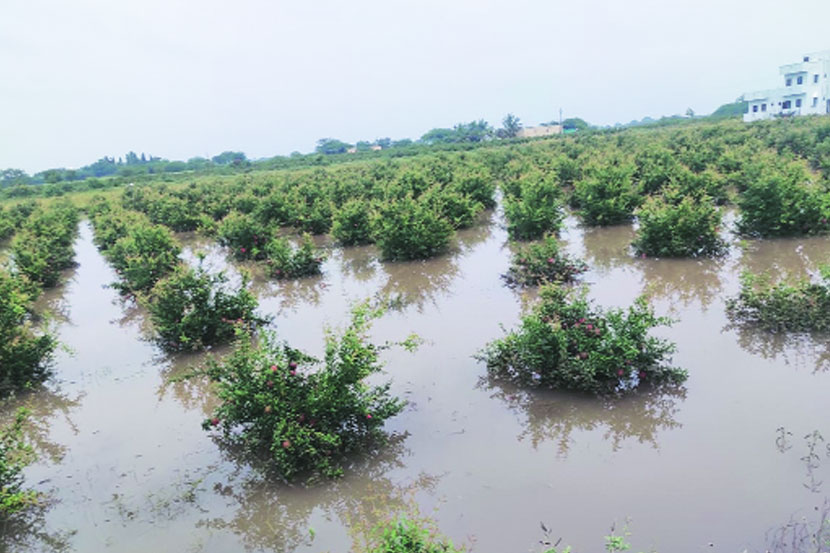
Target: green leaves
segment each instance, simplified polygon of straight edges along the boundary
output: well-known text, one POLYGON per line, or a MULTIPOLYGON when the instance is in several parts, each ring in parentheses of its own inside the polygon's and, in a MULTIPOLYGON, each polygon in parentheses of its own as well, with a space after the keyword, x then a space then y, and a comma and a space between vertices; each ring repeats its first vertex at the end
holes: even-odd
POLYGON ((555 236, 547 236, 542 243, 528 245, 518 250, 511 258, 511 265, 507 274, 502 276, 510 286, 533 286, 545 282, 572 282, 582 273, 587 270, 587 265, 581 260, 572 258, 561 252, 555 236))
POLYGON ((237 327, 239 339, 233 352, 220 361, 212 360, 204 371, 216 384, 221 404, 203 425, 206 429, 216 427, 231 441, 252 452, 267 452, 277 470, 287 479, 318 474, 329 477, 341 475, 343 456, 383 439, 382 423, 402 410, 404 402, 389 395, 389 385, 371 386, 364 382, 365 378, 382 370, 378 354, 383 347, 369 343, 365 336, 373 320, 383 312, 363 303, 353 310, 351 324, 339 334, 329 333, 326 338, 325 357, 322 363, 278 341, 276 334, 265 332, 254 338, 244 326, 237 327))
POLYGON ((619 224, 628 222, 632 220, 634 211, 639 205, 642 200, 640 188, 634 184, 632 177, 635 169, 631 164, 604 165, 587 177, 577 182, 574 189, 574 201, 579 207, 579 212, 585 224, 592 226, 602 226, 619 224))
POLYGON ((523 317, 520 327, 486 346, 479 356, 486 363, 490 376, 511 380, 526 386, 537 386, 602 394, 625 392, 643 385, 667 382, 678 383, 686 378, 685 371, 665 365, 666 359, 674 350, 674 344, 648 335, 651 328, 671 323, 668 319, 655 316, 642 297, 626 310, 605 310, 594 308, 586 299, 584 293, 577 296, 555 285, 545 285, 540 290, 540 301, 529 315, 523 317))
POLYGON ((684 257, 715 256, 724 253, 726 245, 719 235, 719 228, 721 224, 721 213, 707 196, 699 198, 687 195, 683 196, 676 189, 668 188, 661 196, 648 198, 645 203, 638 211, 639 229, 633 245, 637 254, 652 257, 684 257))
POLYGON ((738 295, 726 301, 727 314, 733 321, 753 324, 770 331, 830 331, 830 266, 823 266, 820 271, 821 282, 812 282, 806 279, 793 283, 781 282, 773 284, 768 274, 755 274, 747 271, 741 274, 741 289, 738 295))
POLYGON ((373 233, 383 258, 389 260, 409 260, 430 258, 446 250, 453 232, 452 225, 426 204, 408 196, 401 199, 392 201, 379 207, 373 222, 373 233))
POLYGON ((29 414, 26 409, 18 409, 13 422, 0 430, 0 520, 35 504, 37 500, 37 492, 23 489, 23 469, 34 460, 34 453, 31 447, 24 440, 23 429, 29 414))
POLYGON ((50 333, 36 333, 31 314, 32 305, 36 296, 39 292, 38 288, 22 276, 0 269, 0 395, 4 395, 14 390, 23 388, 42 381, 48 376, 51 357, 57 343, 50 333))
POLYGON ((547 233, 558 233, 564 216, 562 210, 561 193, 553 177, 545 176, 538 171, 534 171, 523 175, 509 187, 505 187, 504 209, 508 224, 507 230, 510 238, 516 240, 532 240, 540 238, 547 233))
POLYGON ((150 292, 147 306, 160 344, 167 350, 197 350, 231 341, 235 336, 236 327, 251 328, 266 321, 255 314, 258 303, 255 297, 248 289, 247 274, 236 291, 227 290, 227 278, 224 273, 210 274, 200 265, 195 269, 181 265, 171 274, 157 283, 150 292))
POLYGON ((299 247, 293 248, 288 240, 282 237, 273 238, 265 247, 265 252, 271 276, 280 279, 305 277, 320 274, 320 268, 325 258, 324 253, 316 248, 310 235, 305 234, 299 247))

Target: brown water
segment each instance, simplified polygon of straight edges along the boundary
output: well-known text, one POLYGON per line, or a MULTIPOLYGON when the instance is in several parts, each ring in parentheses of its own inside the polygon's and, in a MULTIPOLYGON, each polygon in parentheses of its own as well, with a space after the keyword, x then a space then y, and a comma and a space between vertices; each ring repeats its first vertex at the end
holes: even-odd
MULTIPOLYGON (((590 262, 590 295, 602 304, 624 306, 641 293, 649 294, 658 312, 678 319, 673 327, 659 331, 679 345, 674 363, 689 370, 687 386, 671 394, 644 393, 624 400, 601 400, 556 393, 529 393, 486 381, 484 367, 471 355, 515 322, 534 294, 521 295, 504 287, 499 275, 506 270, 510 251, 499 218, 493 216, 477 228, 462 232, 452 253, 428 262, 381 264, 373 247, 332 250, 321 277, 292 283, 254 282, 263 313, 274 315, 276 330, 293 345, 320 354, 324 326, 344 323, 350 303, 377 294, 396 296, 403 308, 386 314, 375 326, 377 339, 400 338, 416 331, 426 342, 415 355, 392 350, 387 357, 393 393, 409 399, 409 408, 388 423, 392 443, 372 459, 355 459, 344 478, 307 488, 285 486, 268 479, 199 428, 214 401, 204 381, 170 382, 200 356, 164 356, 146 339, 145 314, 103 286, 115 277, 93 245, 87 223, 76 247, 78 266, 65 286, 43 298, 45 308, 59 311, 55 321, 62 340, 72 351, 58 354, 55 382, 22 401, 33 407, 41 461, 27 470, 27 479, 53 498, 25 528, 6 528, 5 540, 12 550, 133 551, 348 551, 362 521, 392 509, 416 506, 434 517, 443 532, 482 553, 527 552, 541 539, 540 520, 579 551, 598 551, 612 523, 629 518, 635 548, 664 551, 764 551, 778 529, 794 517, 816 517, 830 491, 830 458, 824 443, 816 442, 817 458, 809 462, 807 434, 817 430, 830 440, 828 337, 789 337, 727 328, 722 300, 737 291, 739 271, 772 268, 802 276, 830 257, 830 240, 822 238, 757 242, 719 261, 632 259, 627 250, 633 231, 628 227, 582 230, 569 218, 566 248, 590 262)), ((183 236, 192 261, 194 249, 206 249, 208 265, 224 267, 223 251, 196 238, 183 236)))

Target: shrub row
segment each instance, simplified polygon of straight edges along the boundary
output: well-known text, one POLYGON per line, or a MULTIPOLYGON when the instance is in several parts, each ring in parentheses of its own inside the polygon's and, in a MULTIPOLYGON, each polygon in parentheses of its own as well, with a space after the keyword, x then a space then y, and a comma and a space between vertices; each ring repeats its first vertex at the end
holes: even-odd
POLYGON ((11 246, 12 257, 16 270, 44 288, 54 287, 59 283, 61 272, 73 265, 74 255, 73 245, 77 232, 79 217, 77 210, 68 202, 60 202, 46 208, 38 208, 30 214, 17 232, 11 246))
POLYGON ((51 356, 56 346, 56 340, 50 333, 37 329, 36 318, 33 312, 33 304, 40 291, 27 277, 4 269, 0 269, 0 395, 6 395, 12 391, 24 388, 40 382, 48 375, 51 356))
POLYGON ((11 247, 11 263, 6 267, 0 267, 0 397, 37 384, 47 378, 53 353, 57 345, 56 339, 34 312, 34 303, 44 287, 53 287, 59 283, 62 271, 72 265, 74 257, 73 242, 77 232, 78 216, 76 209, 69 202, 61 202, 45 208, 31 203, 18 204, 8 212, 18 226, 11 247))
POLYGON ((103 199, 95 199, 90 209, 98 247, 115 269, 120 279, 112 285, 123 294, 135 297, 147 307, 154 326, 157 341, 166 350, 202 349, 229 341, 234 335, 234 323, 255 326, 265 321, 254 313, 258 302, 249 290, 247 276, 235 290, 230 289, 225 273, 209 274, 200 263, 196 269, 185 264, 179 258, 182 249, 168 228, 153 223, 144 215, 114 207, 103 199))
POLYGON ((418 259, 432 256, 445 251, 454 230, 471 226, 480 211, 494 206, 495 183, 488 170, 480 163, 461 156, 428 156, 414 161, 367 164, 309 171, 285 172, 243 177, 227 182, 194 183, 188 187, 174 190, 165 186, 133 187, 123 191, 122 207, 143 212, 155 223, 163 224, 175 230, 203 229, 209 231, 215 227, 221 242, 231 248, 235 257, 242 259, 265 259, 265 245, 281 227, 292 227, 301 233, 321 234, 331 232, 335 239, 345 245, 377 242, 386 259, 418 259), (407 231, 389 235, 393 224, 406 226, 407 231))

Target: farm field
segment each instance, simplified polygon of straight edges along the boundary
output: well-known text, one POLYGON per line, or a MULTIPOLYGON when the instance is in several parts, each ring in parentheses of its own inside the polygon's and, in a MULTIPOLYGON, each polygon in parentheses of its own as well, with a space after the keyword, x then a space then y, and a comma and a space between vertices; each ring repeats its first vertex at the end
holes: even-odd
MULTIPOLYGON (((433 519, 442 534, 479 552, 542 550, 540 521, 577 552, 598 549, 613 523, 618 532, 627 524, 635 550, 802 551, 782 545, 812 533, 828 537, 830 459, 827 396, 830 368, 821 268, 830 261, 829 122, 816 120, 749 126, 728 123, 601 134, 398 160, 360 161, 317 170, 258 172, 167 186, 157 183, 109 190, 105 198, 56 197, 39 208, 4 207, 3 221, 14 220, 0 249, 32 300, 32 314, 51 313, 50 330, 57 342, 45 383, 17 386, 2 410, 7 422, 22 405, 31 411, 24 431, 39 458, 23 470, 26 485, 43 494, 39 505, 8 521, 3 539, 8 550, 145 551, 358 551, 369 527, 390 513, 416 511, 433 519), (313 482, 293 477, 292 447, 307 436, 299 430, 253 457, 225 421, 242 415, 217 382, 191 374, 212 356, 222 359, 259 329, 271 329, 292 347, 323 360, 326 329, 348 329, 352 307, 371 297, 387 306, 365 333, 376 344, 418 335, 418 349, 379 349, 383 372, 367 371, 366 380, 407 404, 361 424, 388 439, 343 454, 338 465, 316 457, 307 463, 313 482), (674 321, 649 330, 675 347, 667 359, 644 360, 646 345, 634 352, 641 367, 607 374, 590 342, 560 365, 578 373, 572 382, 534 369, 529 380, 502 378, 482 352, 489 344, 522 327, 548 292, 537 281, 552 280, 605 308, 629 309, 641 295, 656 315, 674 321), (811 278, 815 288, 752 296, 744 272, 792 282, 811 278), (540 244, 547 235, 557 243, 541 257, 542 270, 558 268, 537 280, 527 244, 540 244), (193 302, 175 315, 172 299, 195 296, 203 284, 228 296, 193 302), (32 245, 47 239, 72 245, 58 260, 32 245), (662 362, 683 370, 685 378, 650 382, 662 362), (206 310, 199 335, 182 318, 208 304, 206 310), (571 382, 572 389, 547 389, 546 382, 571 382), (207 278, 224 271, 228 282, 207 278)), ((290 376, 313 373, 298 356, 290 376)))

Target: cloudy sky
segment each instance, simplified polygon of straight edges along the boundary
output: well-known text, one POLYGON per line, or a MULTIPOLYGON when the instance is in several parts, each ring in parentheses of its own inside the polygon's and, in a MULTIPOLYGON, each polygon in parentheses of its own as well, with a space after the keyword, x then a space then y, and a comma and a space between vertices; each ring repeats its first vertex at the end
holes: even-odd
POLYGON ((0 0, 0 168, 13 167, 35 172, 52 167, 80 167, 105 155, 118 156, 132 150, 174 159, 213 155, 227 149, 242 150, 252 158, 311 151, 320 137, 335 137, 349 142, 380 137, 417 138, 430 128, 483 118, 495 125, 510 111, 528 126, 557 118, 559 110, 601 125, 684 112, 689 107, 704 115, 748 90, 778 86, 777 66, 799 60, 803 52, 830 49, 830 1, 658 0, 270 0, 202 1, 164 0, 0 0))

